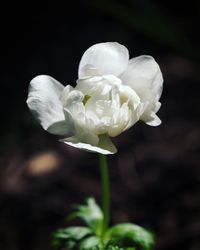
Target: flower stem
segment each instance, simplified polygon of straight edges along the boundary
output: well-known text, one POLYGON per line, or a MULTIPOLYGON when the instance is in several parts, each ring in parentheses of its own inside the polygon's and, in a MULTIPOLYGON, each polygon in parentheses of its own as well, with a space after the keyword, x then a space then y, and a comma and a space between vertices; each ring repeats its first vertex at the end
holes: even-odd
POLYGON ((103 234, 108 227, 110 218, 110 204, 109 187, 109 183, 108 168, 107 159, 105 155, 101 154, 99 154, 100 165, 101 173, 102 191, 102 207, 104 215, 103 226, 102 232, 103 234))

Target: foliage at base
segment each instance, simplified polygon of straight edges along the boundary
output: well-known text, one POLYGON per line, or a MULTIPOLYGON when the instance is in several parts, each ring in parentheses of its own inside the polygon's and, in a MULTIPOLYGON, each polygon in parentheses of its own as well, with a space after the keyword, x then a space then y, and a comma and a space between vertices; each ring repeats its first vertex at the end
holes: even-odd
POLYGON ((154 238, 152 233, 141 227, 131 223, 124 223, 115 225, 105 230, 103 228, 103 213, 100 207, 98 206, 93 198, 88 198, 85 205, 79 205, 75 206, 76 211, 69 215, 67 219, 80 218, 85 222, 86 226, 75 226, 64 228, 59 230, 53 234, 53 240, 52 245, 55 250, 153 250, 154 238))

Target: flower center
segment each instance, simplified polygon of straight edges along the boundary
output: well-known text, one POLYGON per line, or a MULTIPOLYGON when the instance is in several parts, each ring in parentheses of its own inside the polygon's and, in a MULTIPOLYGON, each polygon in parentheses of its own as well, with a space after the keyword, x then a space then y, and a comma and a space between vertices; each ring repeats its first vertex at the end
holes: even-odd
POLYGON ((87 101, 92 97, 88 95, 85 95, 82 102, 83 102, 84 105, 86 105, 87 101))

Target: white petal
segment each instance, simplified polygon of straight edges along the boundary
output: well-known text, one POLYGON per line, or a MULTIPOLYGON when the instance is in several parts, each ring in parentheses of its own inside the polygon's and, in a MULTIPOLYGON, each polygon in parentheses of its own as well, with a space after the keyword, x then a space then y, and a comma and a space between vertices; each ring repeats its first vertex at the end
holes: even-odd
POLYGON ((92 95, 95 93, 98 95, 100 92, 100 84, 99 84, 102 80, 102 76, 93 76, 95 77, 90 77, 79 79, 77 80, 77 84, 75 88, 76 90, 80 91, 85 95, 91 96, 92 95))
POLYGON ((61 140, 61 141, 67 144, 76 148, 82 149, 88 151, 96 153, 105 154, 105 155, 109 154, 113 154, 117 152, 117 150, 113 143, 111 141, 109 137, 105 135, 103 135, 99 137, 99 144, 96 146, 94 146, 90 144, 81 142, 75 137, 65 138, 67 139, 61 140))
POLYGON ((66 97, 64 105, 68 108, 70 106, 72 106, 77 103, 82 103, 83 97, 84 99, 84 95, 81 91, 75 90, 71 90, 73 91, 69 91, 67 96, 66 97))
POLYGON ((98 145, 99 141, 99 137, 88 128, 85 128, 78 125, 77 127, 76 125, 76 132, 75 137, 76 137, 78 142, 82 142, 88 144, 90 144, 94 146, 98 145))
POLYGON ((96 76, 100 75, 100 73, 97 68, 96 69, 93 65, 87 64, 82 67, 82 72, 84 72, 84 76, 96 76))
POLYGON ((95 97, 93 96, 96 96, 98 99, 100 95, 102 99, 103 95, 105 99, 107 96, 108 98, 109 93, 112 88, 117 86, 118 87, 122 85, 121 80, 115 76, 113 75, 102 75, 103 76, 84 77, 86 78, 78 79, 77 81, 77 85, 75 88, 75 89, 80 91, 86 95, 95 97))
MULTIPOLYGON (((57 134, 63 134, 64 132, 63 121, 65 120, 65 116, 64 116, 62 104, 60 100, 60 96, 64 88, 64 86, 58 82, 58 81, 51 77, 46 75, 39 75, 33 79, 30 83, 28 96, 27 103, 34 116, 38 119, 44 129, 47 130, 51 126, 50 132, 57 134), (55 122, 57 124, 53 127, 51 127, 55 122), (60 126, 59 122, 62 122, 62 126, 60 126)), ((67 133, 67 126, 66 131, 67 133)))
POLYGON ((99 138, 99 142, 98 146, 103 149, 107 151, 107 153, 101 153, 104 154, 112 154, 117 153, 117 149, 113 143, 112 142, 108 135, 100 135, 99 138))
POLYGON ((60 99, 64 107, 65 105, 66 107, 67 98, 71 91, 75 90, 74 89, 71 85, 66 85, 68 86, 65 86, 61 94, 60 99))
POLYGON ((127 104, 128 103, 123 103, 123 104, 119 110, 114 113, 113 114, 111 124, 113 125, 109 127, 109 129, 108 134, 112 137, 114 137, 122 133, 126 127, 128 123, 130 118, 129 113, 129 108, 127 104))
POLYGON ((148 56, 140 56, 130 60, 129 63, 127 70, 120 77, 125 85, 132 87, 143 101, 147 101, 148 95, 150 91, 157 99, 158 100, 159 99, 162 92, 163 80, 162 74, 160 70, 159 66, 153 58, 154 57, 148 56))
POLYGON ((151 121, 145 123, 151 126, 158 126, 162 123, 159 117, 155 114, 154 113, 153 118, 151 121))
POLYGON ((146 109, 142 115, 141 119, 150 125, 156 116, 152 116, 152 112, 155 113, 159 110, 159 105, 158 101, 161 95, 162 91, 163 83, 163 79, 161 71, 159 66, 154 59, 150 56, 140 56, 130 60, 129 65, 126 71, 120 77, 125 85, 127 85, 134 89, 140 98, 142 102, 146 104, 146 109))
POLYGON ((48 127, 47 131, 52 134, 66 136, 70 136, 74 135, 74 129, 73 124, 68 122, 65 120, 63 121, 62 121, 54 123, 48 127))
POLYGON ((83 55, 80 62, 79 67, 79 78, 81 78, 87 76, 92 76, 96 72, 101 75, 112 74, 116 76, 120 75, 127 67, 129 58, 129 54, 127 48, 120 44, 115 42, 109 42, 105 43, 102 43, 96 44, 92 46, 88 49, 86 51, 83 55), (91 71, 91 67, 92 68, 96 69, 91 71))
POLYGON ((74 124, 78 123, 80 124, 84 124, 85 122, 85 108, 82 101, 84 97, 83 93, 79 91, 75 90, 73 90, 67 93, 69 94, 66 96, 62 96, 62 100, 64 104, 64 110, 69 113, 66 114, 70 114, 71 118, 70 118, 74 123, 74 124))

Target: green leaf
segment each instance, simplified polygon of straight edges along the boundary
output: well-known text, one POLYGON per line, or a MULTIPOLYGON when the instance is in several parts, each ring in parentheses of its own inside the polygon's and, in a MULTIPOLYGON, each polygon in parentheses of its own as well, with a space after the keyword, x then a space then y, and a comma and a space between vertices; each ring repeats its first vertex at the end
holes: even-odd
POLYGON ((100 207, 98 206, 93 198, 88 198, 85 205, 76 205, 75 207, 76 211, 75 211, 68 216, 68 219, 80 218, 86 223, 87 227, 85 226, 70 227, 63 229, 58 230, 53 236, 53 246, 55 250, 117 250, 152 250, 153 245, 154 241, 152 233, 139 226, 129 223, 125 223, 116 225, 110 228, 104 233, 102 232, 103 226, 103 213, 100 207))
POLYGON ((79 249, 82 250, 89 250, 94 249, 100 245, 101 243, 101 242, 100 238, 95 236, 90 236, 92 237, 89 237, 81 241, 79 249))
POLYGON ((76 249, 77 242, 73 241, 74 240, 70 240, 66 242, 65 243, 64 245, 65 249, 69 250, 73 250, 76 249))
POLYGON ((85 237, 92 234, 91 228, 78 226, 76 227, 69 227, 64 229, 60 229, 56 232, 53 235, 53 240, 52 244, 54 248, 55 249, 59 249, 63 246, 67 246, 67 249, 73 249, 77 241, 79 241, 85 237))
POLYGON ((103 249, 106 250, 137 250, 134 248, 124 248, 114 245, 110 244, 108 245, 103 249))
POLYGON ((107 230, 104 236, 105 241, 110 241, 114 243, 112 244, 120 247, 123 247, 123 249, 127 249, 148 250, 152 250, 152 248, 154 243, 154 239, 153 234, 141 227, 130 223, 122 223, 124 224, 119 224, 114 226, 107 230))
POLYGON ((73 212, 68 218, 74 218, 78 217, 82 219, 92 230, 96 235, 100 235, 102 231, 103 219, 103 214, 101 209, 96 203, 94 199, 95 198, 88 198, 86 201, 86 205, 76 205, 76 207, 75 207, 77 211, 73 212))
POLYGON ((92 232, 88 227, 78 226, 71 226, 73 227, 69 227, 64 229, 60 229, 53 235, 58 238, 68 239, 71 238, 69 239, 79 240, 86 236, 87 235, 92 234, 92 232))

